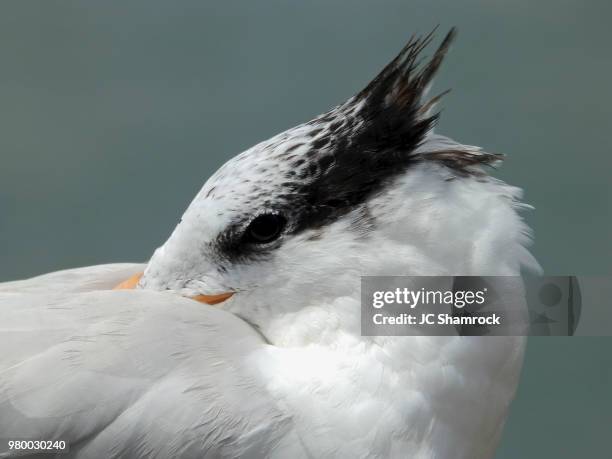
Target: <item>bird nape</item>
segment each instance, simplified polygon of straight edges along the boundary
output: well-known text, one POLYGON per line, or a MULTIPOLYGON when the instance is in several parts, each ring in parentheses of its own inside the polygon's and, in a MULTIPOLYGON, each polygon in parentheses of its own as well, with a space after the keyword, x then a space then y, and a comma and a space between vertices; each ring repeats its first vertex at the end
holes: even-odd
POLYGON ((537 264, 528 251, 529 231, 519 215, 521 191, 488 175, 487 168, 502 157, 434 133, 439 97, 426 94, 456 34, 451 29, 429 60, 422 55, 435 37, 414 38, 360 93, 315 119, 278 134, 231 159, 207 180, 172 233, 146 265, 114 264, 61 271, 26 280, 0 284, 0 336, 5 352, 0 353, 0 431, 3 438, 68 441, 72 457, 139 457, 352 458, 356 457, 484 459, 493 456, 520 373, 525 341, 521 336, 362 336, 360 329, 360 276, 514 276, 537 264))

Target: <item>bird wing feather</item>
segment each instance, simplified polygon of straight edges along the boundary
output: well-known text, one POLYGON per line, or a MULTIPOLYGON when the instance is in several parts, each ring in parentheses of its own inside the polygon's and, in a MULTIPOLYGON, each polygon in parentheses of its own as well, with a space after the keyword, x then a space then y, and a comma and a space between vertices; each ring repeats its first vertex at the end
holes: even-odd
MULTIPOLYGON (((248 457, 263 451, 282 450, 291 432, 291 419, 279 409, 249 370, 250 356, 265 344, 255 330, 234 315, 172 294, 146 291, 103 291, 95 288, 112 285, 142 267, 136 265, 113 265, 65 271, 25 281, 0 284, 0 332, 2 339, 0 362, 0 437, 19 439, 63 439, 70 442, 72 456, 84 457, 248 457), (65 292, 68 282, 72 291, 65 292)), ((300 456, 299 451, 291 451, 295 458, 300 456)))

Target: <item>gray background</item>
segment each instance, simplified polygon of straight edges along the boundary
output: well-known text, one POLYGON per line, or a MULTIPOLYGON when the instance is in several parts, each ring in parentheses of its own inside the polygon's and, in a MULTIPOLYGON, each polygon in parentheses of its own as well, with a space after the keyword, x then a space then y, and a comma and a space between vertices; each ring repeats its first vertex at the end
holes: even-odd
MULTIPOLYGON (((317 114, 355 93, 399 50, 412 32, 425 33, 439 22, 442 31, 458 25, 461 35, 437 82, 437 89, 454 88, 445 101, 440 131, 467 143, 475 143, 510 156, 498 176, 526 189, 526 200, 538 209, 525 216, 537 234, 534 251, 548 274, 609 275, 611 221, 610 148, 611 93, 608 86, 612 71, 609 24, 611 2, 578 0, 354 1, 163 2, 157 1, 2 1, 0 7, 0 280, 14 279, 61 268, 105 262, 143 260, 166 238, 187 204, 209 175, 225 160, 254 143, 317 114)), ((608 456, 612 419, 612 340, 602 338, 532 338, 523 378, 498 458, 567 458, 608 456)))

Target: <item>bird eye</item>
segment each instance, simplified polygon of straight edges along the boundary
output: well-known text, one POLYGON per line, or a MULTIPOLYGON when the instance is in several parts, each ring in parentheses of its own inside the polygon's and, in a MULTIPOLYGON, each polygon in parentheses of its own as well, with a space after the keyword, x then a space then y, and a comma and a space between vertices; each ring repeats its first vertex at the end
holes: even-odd
POLYGON ((271 242, 279 237, 286 224, 285 218, 277 214, 264 214, 255 218, 248 226, 244 234, 244 241, 249 243, 262 244, 271 242))

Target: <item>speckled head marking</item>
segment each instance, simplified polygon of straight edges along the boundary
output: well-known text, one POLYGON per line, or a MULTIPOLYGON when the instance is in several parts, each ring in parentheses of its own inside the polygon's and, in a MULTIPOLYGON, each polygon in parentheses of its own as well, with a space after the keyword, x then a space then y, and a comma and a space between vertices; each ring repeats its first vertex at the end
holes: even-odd
MULTIPOLYGON (((438 160, 459 171, 467 172, 471 156, 478 156, 478 163, 487 163, 493 158, 488 155, 471 155, 466 151, 447 150, 430 156, 418 151, 438 119, 438 114, 429 114, 430 110, 441 95, 425 100, 425 94, 456 33, 452 28, 427 64, 419 65, 420 54, 432 41, 433 33, 421 38, 412 38, 402 50, 367 87, 343 104, 312 120, 262 143, 236 158, 231 171, 234 176, 240 164, 259 174, 258 181, 249 185, 247 201, 256 202, 266 212, 283 216, 286 220, 285 233, 292 234, 320 228, 365 204, 369 197, 385 189, 386 185, 417 161, 438 160)), ((268 252, 244 243, 243 232, 253 216, 249 215, 242 221, 236 221, 217 240, 221 252, 232 257, 244 257, 268 252)), ((206 196, 214 195, 217 188, 215 182, 226 180, 228 171, 222 169, 212 181, 206 196)))

